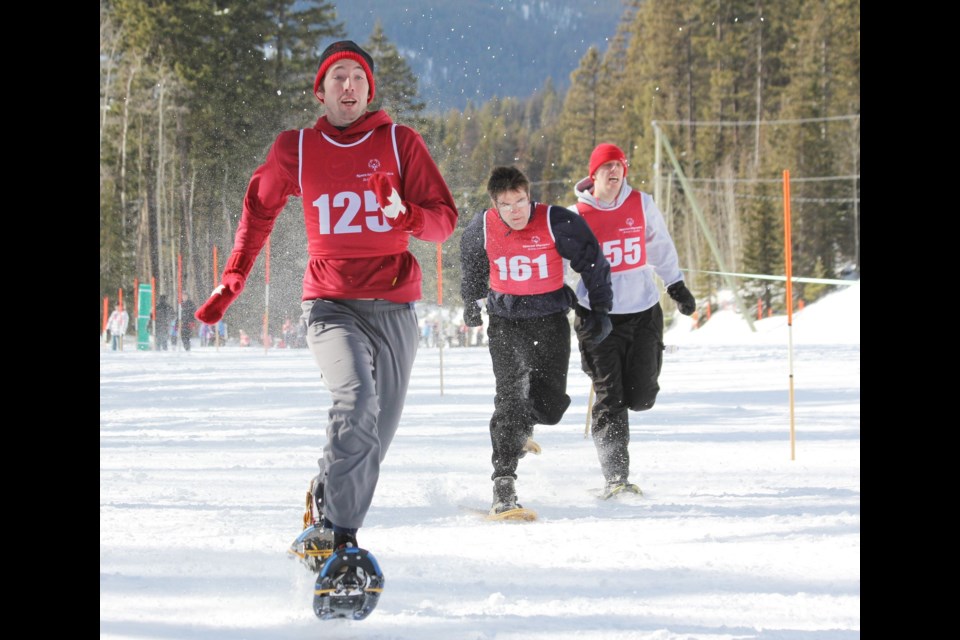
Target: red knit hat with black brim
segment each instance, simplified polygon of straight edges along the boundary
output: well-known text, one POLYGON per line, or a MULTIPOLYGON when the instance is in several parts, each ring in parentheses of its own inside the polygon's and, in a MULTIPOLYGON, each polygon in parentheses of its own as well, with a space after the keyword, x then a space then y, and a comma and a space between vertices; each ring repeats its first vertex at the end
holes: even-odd
POLYGON ((624 168, 624 178, 627 175, 628 167, 625 154, 620 148, 613 144, 607 143, 602 143, 595 148, 590 157, 589 164, 589 177, 593 177, 597 169, 604 164, 611 161, 620 161, 624 168))
POLYGON ((328 46, 321 55, 320 63, 314 84, 314 96, 319 91, 325 74, 329 67, 339 60, 346 59, 354 60, 361 65, 367 77, 369 88, 368 102, 373 101, 375 93, 375 83, 373 71, 374 67, 374 62, 371 56, 353 41, 346 40, 336 42, 328 46))

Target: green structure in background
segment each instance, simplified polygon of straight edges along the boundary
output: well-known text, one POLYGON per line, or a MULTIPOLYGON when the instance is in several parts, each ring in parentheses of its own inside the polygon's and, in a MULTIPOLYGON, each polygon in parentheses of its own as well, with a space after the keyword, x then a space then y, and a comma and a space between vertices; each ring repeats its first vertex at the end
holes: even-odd
POLYGON ((150 335, 150 328, 152 309, 152 289, 150 284, 139 284, 137 295, 137 346, 137 350, 151 350, 150 335))

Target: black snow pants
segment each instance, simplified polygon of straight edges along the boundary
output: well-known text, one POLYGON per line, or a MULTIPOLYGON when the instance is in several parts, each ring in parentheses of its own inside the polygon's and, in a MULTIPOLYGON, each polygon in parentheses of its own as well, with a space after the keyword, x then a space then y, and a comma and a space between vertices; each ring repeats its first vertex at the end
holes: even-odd
POLYGON ((570 323, 565 313, 557 313, 537 318, 511 319, 491 314, 487 332, 489 349, 496 382, 495 409, 490 422, 492 449, 493 478, 507 476, 515 478, 519 459, 524 455, 523 446, 532 435, 534 424, 555 425, 561 420, 571 401, 566 391, 571 346, 570 323))
POLYGON ((574 325, 578 338, 582 369, 592 380, 596 399, 592 409, 592 434, 603 474, 607 482, 625 481, 629 474, 630 463, 628 446, 630 440, 628 410, 641 411, 653 408, 660 388, 658 381, 662 366, 663 350, 663 313, 659 303, 647 310, 635 313, 610 315, 613 327, 611 334, 600 344, 589 347, 584 344, 583 320, 590 311, 578 305, 574 325))

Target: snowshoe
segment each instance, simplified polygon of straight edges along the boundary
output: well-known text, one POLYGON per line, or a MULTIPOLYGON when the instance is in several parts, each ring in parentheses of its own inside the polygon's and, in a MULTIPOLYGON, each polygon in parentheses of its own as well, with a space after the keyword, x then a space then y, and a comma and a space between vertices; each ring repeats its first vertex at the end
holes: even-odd
POLYGON ((296 557, 313 573, 318 573, 333 552, 334 546, 334 532, 319 525, 309 525, 294 541, 287 552, 296 557))
POLYGON ((363 620, 372 612, 377 605, 384 586, 384 576, 374 556, 369 551, 353 546, 346 546, 339 549, 331 555, 321 569, 317 579, 314 593, 313 608, 317 617, 323 620, 342 618, 357 620, 363 620))
POLYGON ((307 568, 314 573, 318 573, 326 560, 330 557, 334 548, 334 535, 332 530, 323 526, 323 501, 324 487, 320 480, 318 475, 311 479, 309 489, 306 495, 303 523, 304 529, 291 545, 289 549, 290 554, 300 559, 307 568))
POLYGON ((532 453, 539 456, 542 452, 542 447, 535 441, 531 438, 527 438, 522 449, 523 454, 528 453, 532 453))
POLYGON ((641 489, 637 485, 624 481, 607 483, 603 493, 603 499, 609 499, 621 493, 631 493, 643 496, 641 489))

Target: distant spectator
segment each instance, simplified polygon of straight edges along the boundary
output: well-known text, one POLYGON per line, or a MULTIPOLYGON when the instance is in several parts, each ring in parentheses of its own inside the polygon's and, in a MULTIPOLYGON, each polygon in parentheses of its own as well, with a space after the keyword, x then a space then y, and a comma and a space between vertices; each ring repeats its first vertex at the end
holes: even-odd
POLYGON ((196 325, 196 321, 194 315, 196 311, 195 303, 187 295, 182 302, 181 316, 183 325, 180 329, 180 338, 185 350, 189 351, 191 347, 191 341, 196 325))
POLYGON ((108 319, 107 327, 111 340, 112 350, 122 350, 122 340, 127 330, 129 322, 129 315, 118 302, 108 319))
POLYGON ((157 302, 155 320, 155 337, 157 350, 168 350, 168 341, 170 333, 170 325, 173 318, 173 309, 167 301, 166 295, 161 295, 157 302))
POLYGON ((298 323, 296 348, 307 348, 306 339, 308 329, 306 318, 302 317, 298 323))
POLYGON ((199 328, 200 346, 206 347, 212 345, 214 338, 214 330, 213 326, 205 323, 200 323, 199 328))
POLYGON ((429 347, 433 346, 432 341, 432 335, 433 329, 432 322, 428 319, 422 321, 421 336, 421 344, 425 347, 429 347))
POLYGON ((282 331, 282 346, 285 348, 292 348, 296 335, 296 330, 290 317, 289 316, 285 316, 282 326, 281 333, 282 331))

